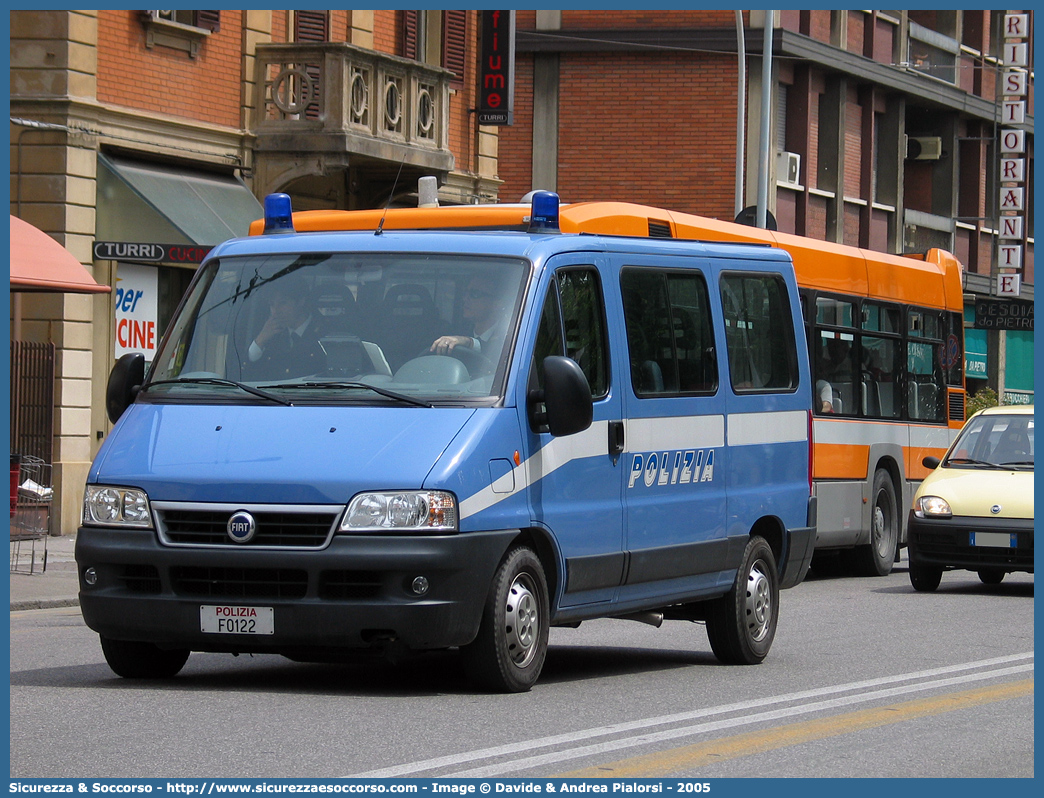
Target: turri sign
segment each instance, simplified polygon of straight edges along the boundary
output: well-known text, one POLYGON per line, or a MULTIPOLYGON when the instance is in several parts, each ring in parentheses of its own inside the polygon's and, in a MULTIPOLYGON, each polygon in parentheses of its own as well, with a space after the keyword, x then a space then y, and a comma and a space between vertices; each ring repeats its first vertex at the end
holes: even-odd
POLYGON ((99 242, 94 243, 93 253, 96 260, 119 260, 158 263, 174 263, 197 264, 201 262, 213 247, 190 244, 169 244, 122 242, 99 242))

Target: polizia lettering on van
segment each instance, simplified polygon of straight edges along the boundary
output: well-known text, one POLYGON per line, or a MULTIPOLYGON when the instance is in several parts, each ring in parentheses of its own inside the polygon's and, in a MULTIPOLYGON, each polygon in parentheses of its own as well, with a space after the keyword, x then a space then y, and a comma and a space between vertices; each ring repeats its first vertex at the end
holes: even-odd
POLYGON ((633 488, 637 485, 647 487, 708 482, 714 479, 714 449, 699 449, 644 453, 635 453, 632 460, 628 488, 633 488))

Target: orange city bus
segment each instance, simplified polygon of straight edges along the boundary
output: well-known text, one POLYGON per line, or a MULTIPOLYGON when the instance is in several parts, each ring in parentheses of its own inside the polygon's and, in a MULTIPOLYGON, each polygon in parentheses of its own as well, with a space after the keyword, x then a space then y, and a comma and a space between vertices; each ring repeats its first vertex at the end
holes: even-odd
MULTIPOLYGON (((888 575, 906 540, 906 513, 916 488, 928 472, 921 462, 926 455, 941 456, 963 423, 965 410, 962 279, 960 264, 951 253, 935 248, 923 254, 899 256, 630 203, 584 202, 560 205, 559 222, 561 232, 761 243, 782 248, 792 256, 801 294, 814 386, 814 488, 818 503, 817 559, 824 562, 835 550, 858 571, 872 575, 888 575)), ((392 229, 528 229, 531 204, 472 205, 353 211, 306 211, 292 214, 296 231, 392 229)), ((263 232, 263 219, 251 226, 251 235, 263 232)), ((685 337, 685 329, 675 329, 677 338, 685 337)))

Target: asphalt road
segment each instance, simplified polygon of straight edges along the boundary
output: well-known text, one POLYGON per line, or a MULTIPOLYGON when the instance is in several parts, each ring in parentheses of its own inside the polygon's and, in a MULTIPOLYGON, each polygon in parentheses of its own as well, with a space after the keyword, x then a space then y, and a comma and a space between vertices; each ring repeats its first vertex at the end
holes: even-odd
POLYGON ((316 778, 366 775, 409 778, 472 777, 895 777, 1003 778, 1033 776, 1033 576, 1010 574, 1000 586, 983 586, 973 573, 948 573, 936 594, 914 593, 903 563, 885 578, 814 578, 782 594, 781 617, 772 652, 761 666, 728 668, 715 662, 703 625, 669 621, 658 629, 632 621, 591 621, 576 629, 553 629, 545 673, 532 692, 516 696, 479 693, 460 675, 456 654, 442 651, 393 664, 367 659, 346 665, 301 665, 280 658, 193 654, 181 675, 169 682, 147 683, 118 679, 106 667, 96 638, 73 608, 20 611, 11 614, 11 778, 316 778))

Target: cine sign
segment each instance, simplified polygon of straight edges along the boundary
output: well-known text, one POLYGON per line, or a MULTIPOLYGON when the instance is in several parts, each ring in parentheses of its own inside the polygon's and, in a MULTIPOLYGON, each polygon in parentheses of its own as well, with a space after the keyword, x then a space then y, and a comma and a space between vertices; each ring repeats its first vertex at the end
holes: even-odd
POLYGON ((479 97, 477 120, 479 125, 511 125, 513 120, 515 36, 515 12, 511 10, 482 11, 482 37, 480 51, 479 78, 479 97))

